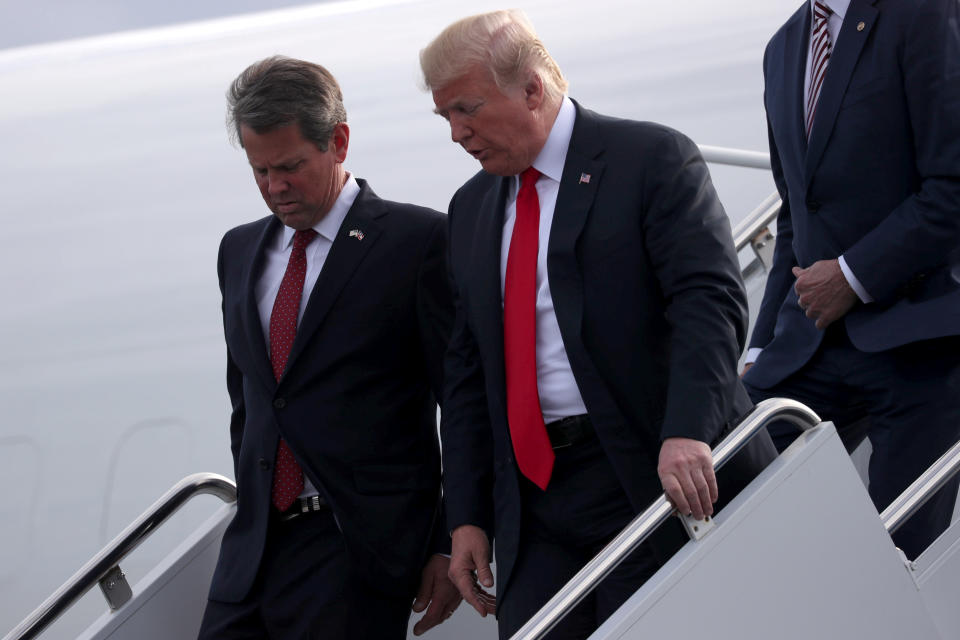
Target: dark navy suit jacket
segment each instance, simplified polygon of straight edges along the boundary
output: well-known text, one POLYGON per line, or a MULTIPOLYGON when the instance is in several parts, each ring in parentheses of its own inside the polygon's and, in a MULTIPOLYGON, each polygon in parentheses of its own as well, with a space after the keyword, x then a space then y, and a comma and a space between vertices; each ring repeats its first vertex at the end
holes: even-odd
MULTIPOLYGON (((572 371, 598 436, 634 508, 640 511, 662 492, 656 469, 661 440, 674 435, 710 442, 752 406, 738 379, 736 367, 747 329, 746 300, 728 223, 698 149, 688 138, 664 126, 603 117, 579 107, 561 181, 548 245, 547 268, 558 323, 572 371)), ((446 363, 446 386, 441 426, 444 462, 444 483, 450 529, 469 523, 496 533, 497 593, 503 595, 518 551, 521 500, 506 411, 500 258, 504 209, 510 179, 479 172, 456 193, 449 208, 450 268, 457 314, 446 363)))
POLYGON ((238 493, 237 514, 225 533, 210 593, 211 599, 234 603, 244 598, 254 581, 267 538, 273 465, 280 435, 287 440, 303 470, 332 507, 354 567, 372 583, 395 594, 414 593, 429 551, 450 549, 441 511, 439 451, 436 428, 436 401, 442 386, 442 361, 453 316, 445 265, 445 216, 429 209, 380 200, 361 179, 361 191, 339 230, 308 303, 283 376, 278 383, 272 373, 254 293, 267 241, 282 227, 274 215, 236 228, 223 237, 218 265, 228 357, 227 380, 232 408, 230 435, 238 493), (353 228, 363 232, 362 240, 348 234, 353 228))
POLYGON ((960 334, 960 46, 960 4, 955 0, 851 0, 828 66, 809 142, 804 132, 803 89, 811 16, 806 2, 772 38, 764 58, 765 96, 774 177, 783 202, 778 222, 775 257, 750 346, 765 348, 745 379, 759 388, 769 388, 803 366, 818 348, 823 335, 798 307, 791 268, 841 256, 876 302, 857 305, 843 320, 851 341, 861 351, 876 352, 922 340, 960 334))

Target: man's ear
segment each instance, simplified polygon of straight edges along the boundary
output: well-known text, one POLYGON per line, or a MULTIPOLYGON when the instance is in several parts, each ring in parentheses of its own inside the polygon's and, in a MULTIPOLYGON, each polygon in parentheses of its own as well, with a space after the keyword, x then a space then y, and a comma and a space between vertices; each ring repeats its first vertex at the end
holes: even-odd
POLYGON ((529 78, 523 88, 525 102, 528 108, 532 111, 536 110, 543 103, 545 95, 545 90, 542 78, 541 78, 538 72, 532 71, 529 78))
POLYGON ((345 123, 339 123, 335 125, 331 139, 331 146, 335 153, 337 162, 342 163, 346 159, 349 142, 349 126, 345 123))

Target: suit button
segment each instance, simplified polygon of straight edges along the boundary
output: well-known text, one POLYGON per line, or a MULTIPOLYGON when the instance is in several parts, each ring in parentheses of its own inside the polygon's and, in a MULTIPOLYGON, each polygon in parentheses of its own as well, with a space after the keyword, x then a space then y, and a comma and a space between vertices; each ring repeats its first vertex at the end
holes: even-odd
POLYGON ((282 409, 286 407, 286 402, 284 398, 278 398, 273 401, 273 406, 278 409, 282 409))
POLYGON ((810 200, 806 202, 807 208, 810 213, 816 213, 821 207, 820 203, 815 201, 810 200))
POLYGON ((259 467, 264 470, 269 470, 270 466, 270 462, 263 458, 259 458, 258 463, 259 467))

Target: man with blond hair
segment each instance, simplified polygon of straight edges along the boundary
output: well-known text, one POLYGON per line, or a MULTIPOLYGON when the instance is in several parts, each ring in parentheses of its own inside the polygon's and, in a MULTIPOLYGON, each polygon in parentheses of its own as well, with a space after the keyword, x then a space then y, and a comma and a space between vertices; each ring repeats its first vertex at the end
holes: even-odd
MULTIPOLYGON (((438 113, 449 122, 452 138, 483 166, 454 196, 449 207, 449 261, 457 316, 445 364, 445 389, 441 429, 449 529, 452 535, 451 579, 481 615, 497 612, 501 637, 508 637, 663 489, 680 512, 699 519, 711 514, 718 496, 731 497, 773 453, 769 439, 754 443, 718 485, 712 465, 710 444, 752 408, 735 370, 747 329, 746 300, 728 222, 697 147, 683 135, 664 126, 609 118, 585 109, 566 96, 567 81, 520 11, 500 11, 464 19, 451 25, 421 52, 421 67, 438 113), (496 534, 497 600, 483 589, 495 584, 490 568, 490 537, 496 534)), ((674 530, 657 544, 645 544, 554 630, 553 638, 585 638, 658 568, 677 543, 674 530)))

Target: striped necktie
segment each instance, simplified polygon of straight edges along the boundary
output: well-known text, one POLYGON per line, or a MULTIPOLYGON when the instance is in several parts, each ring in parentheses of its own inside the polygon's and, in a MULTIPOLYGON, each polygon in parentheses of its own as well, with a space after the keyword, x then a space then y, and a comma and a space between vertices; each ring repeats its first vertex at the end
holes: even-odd
POLYGON ((806 109, 806 132, 808 139, 811 133, 816 111, 817 104, 832 50, 832 44, 827 24, 832 11, 829 7, 820 2, 816 2, 814 9, 814 27, 811 39, 811 52, 810 79, 806 109))

